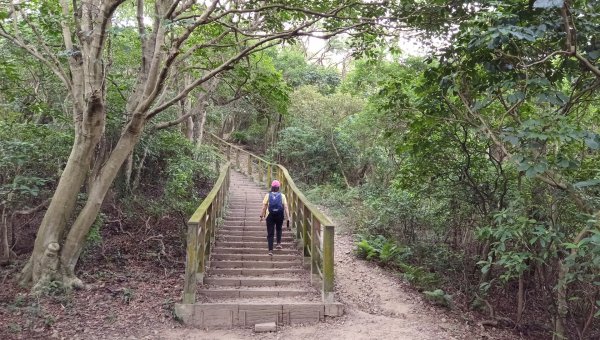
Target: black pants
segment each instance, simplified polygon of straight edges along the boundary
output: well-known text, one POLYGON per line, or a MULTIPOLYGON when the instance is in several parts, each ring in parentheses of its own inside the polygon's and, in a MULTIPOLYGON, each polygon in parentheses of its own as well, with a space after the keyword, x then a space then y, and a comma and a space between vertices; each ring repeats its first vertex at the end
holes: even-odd
POLYGON ((267 217, 266 221, 267 227, 267 233, 268 247, 269 251, 273 250, 274 233, 276 228, 277 243, 280 244, 282 235, 282 227, 284 218, 284 214, 272 214, 270 213, 267 217))

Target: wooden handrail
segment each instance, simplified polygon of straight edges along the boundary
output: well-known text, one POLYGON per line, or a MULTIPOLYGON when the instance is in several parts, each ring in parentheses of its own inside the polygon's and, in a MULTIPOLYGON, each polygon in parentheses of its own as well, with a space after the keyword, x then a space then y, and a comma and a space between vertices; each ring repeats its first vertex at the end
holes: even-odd
POLYGON ((335 227, 331 220, 313 205, 296 186, 287 169, 281 165, 266 160, 233 144, 227 142, 211 133, 212 139, 220 151, 225 154, 228 160, 234 159, 238 170, 252 178, 266 188, 270 188, 271 180, 278 179, 281 183, 281 190, 287 197, 290 213, 289 217, 296 232, 296 238, 302 241, 302 248, 305 259, 305 263, 309 262, 311 269, 311 282, 316 283, 321 281, 322 297, 324 303, 333 303, 334 273, 334 237, 335 227), (247 163, 244 167, 240 162, 240 156, 246 159, 247 163))
POLYGON ((197 281, 202 282, 207 265, 207 261, 210 257, 211 246, 214 240, 215 230, 223 217, 228 194, 230 181, 229 176, 231 165, 229 161, 222 168, 218 179, 213 188, 194 213, 188 222, 186 262, 183 303, 192 304, 196 302, 197 281))

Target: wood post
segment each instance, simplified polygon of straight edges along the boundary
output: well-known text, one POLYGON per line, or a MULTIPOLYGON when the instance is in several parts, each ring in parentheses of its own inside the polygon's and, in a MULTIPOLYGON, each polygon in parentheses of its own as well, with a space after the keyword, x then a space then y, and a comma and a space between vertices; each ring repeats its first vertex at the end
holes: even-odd
POLYGON ((323 280, 322 299, 324 303, 333 303, 334 297, 334 226, 330 225, 325 225, 323 233, 323 267, 322 265, 323 280))
POLYGON ((231 159, 231 145, 228 144, 227 147, 227 160, 230 161, 231 159))
POLYGON ((235 159, 236 165, 236 169, 241 170, 240 163, 240 158, 239 160, 240 154, 240 150, 236 148, 235 150, 236 154, 236 161, 235 159))
POLYGON ((311 252, 310 251, 311 259, 311 282, 315 283, 319 282, 320 278, 319 269, 320 262, 319 255, 319 250, 320 246, 318 236, 318 231, 320 228, 320 222, 311 215, 311 242, 310 246, 311 252))
POLYGON ((207 231, 210 222, 205 218, 203 218, 199 225, 198 232, 197 240, 198 244, 197 248, 198 250, 198 260, 197 273, 196 277, 198 282, 199 280, 202 285, 205 269, 205 257, 207 249, 206 248, 206 238, 207 234, 210 235, 207 231))
POLYGON ((269 189, 272 181, 272 166, 269 164, 266 165, 267 169, 267 182, 266 187, 269 189))
POLYGON ((197 283, 196 277, 198 266, 198 251, 197 247, 198 225, 197 223, 189 223, 188 226, 187 240, 186 263, 184 287, 183 303, 191 304, 195 303, 197 283))
POLYGON ((303 249, 304 257, 310 257, 310 245, 308 242, 309 233, 308 229, 310 225, 309 224, 309 220, 310 212, 308 208, 309 207, 304 206, 303 212, 302 225, 302 235, 303 249))
POLYGON ((252 178, 252 159, 250 155, 248 155, 247 160, 247 172, 248 176, 252 178))

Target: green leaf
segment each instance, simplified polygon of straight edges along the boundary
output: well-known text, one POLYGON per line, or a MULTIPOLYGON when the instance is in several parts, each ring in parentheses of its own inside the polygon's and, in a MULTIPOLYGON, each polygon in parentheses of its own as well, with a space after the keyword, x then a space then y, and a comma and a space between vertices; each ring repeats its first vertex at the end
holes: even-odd
POLYGON ((564 245, 566 249, 575 249, 579 248, 577 244, 571 243, 565 243, 564 245))
POLYGON ((575 183, 574 186, 577 188, 582 188, 596 185, 600 184, 600 179, 591 179, 593 180, 589 180, 575 183))
POLYGON ((527 177, 531 178, 536 176, 538 172, 535 169, 535 167, 531 167, 527 169, 526 173, 525 173, 527 177))
POLYGON ((594 139, 596 138, 586 138, 585 141, 586 145, 590 148, 594 150, 597 150, 600 146, 600 144, 594 139))

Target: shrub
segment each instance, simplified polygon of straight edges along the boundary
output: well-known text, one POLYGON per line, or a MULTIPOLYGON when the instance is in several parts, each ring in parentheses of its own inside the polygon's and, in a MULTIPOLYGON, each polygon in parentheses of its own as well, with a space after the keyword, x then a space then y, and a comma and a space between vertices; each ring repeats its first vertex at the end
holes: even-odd
POLYGON ((452 297, 451 295, 447 294, 442 290, 441 289, 437 289, 433 291, 425 291, 423 292, 426 298, 430 301, 437 305, 449 308, 452 308, 453 304, 452 297))

